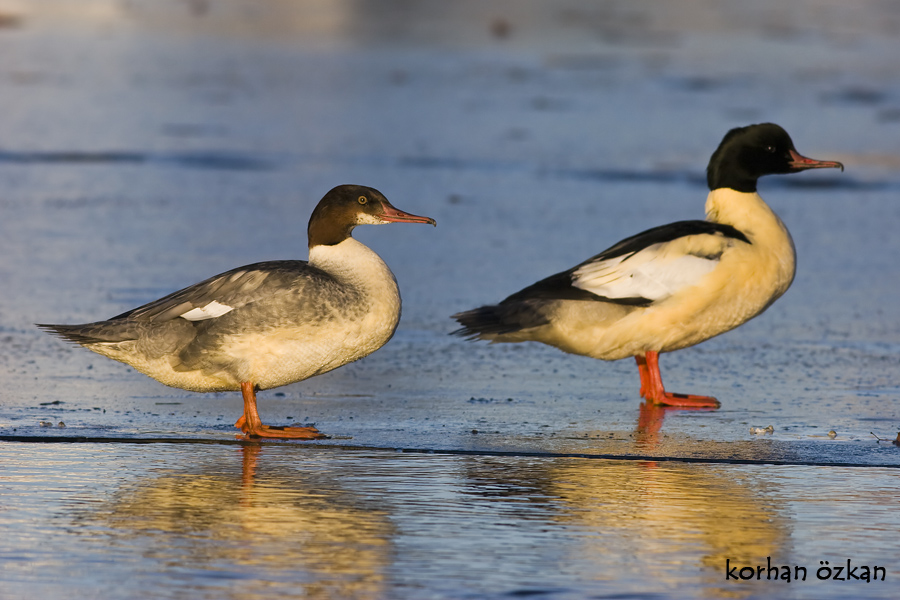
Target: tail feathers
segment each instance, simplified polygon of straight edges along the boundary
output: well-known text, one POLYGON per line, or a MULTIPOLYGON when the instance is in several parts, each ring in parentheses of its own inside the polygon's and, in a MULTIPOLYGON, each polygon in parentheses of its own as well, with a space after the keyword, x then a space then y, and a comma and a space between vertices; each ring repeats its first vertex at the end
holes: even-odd
POLYGON ((78 325, 36 324, 36 326, 49 333, 54 334, 68 341, 85 346, 102 343, 115 343, 135 339, 134 333, 130 327, 114 326, 107 322, 92 323, 78 325))
POLYGON ((462 326, 459 330, 452 331, 452 335, 456 335, 470 339, 483 339, 501 341, 502 336, 547 324, 549 320, 528 302, 484 306, 452 315, 462 326))

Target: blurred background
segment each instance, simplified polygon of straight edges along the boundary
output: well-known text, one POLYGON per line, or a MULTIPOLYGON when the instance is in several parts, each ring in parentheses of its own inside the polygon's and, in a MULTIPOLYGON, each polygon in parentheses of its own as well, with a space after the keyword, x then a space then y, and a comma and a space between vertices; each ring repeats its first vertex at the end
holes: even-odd
MULTIPOLYGON (((531 396, 622 403, 625 414, 606 408, 605 428, 634 420, 637 380, 631 360, 607 364, 534 345, 488 347, 448 337, 454 312, 489 303, 597 253, 626 236, 669 221, 703 217, 706 162, 727 129, 755 122, 774 121, 787 128, 801 154, 845 162, 847 171, 763 178, 760 191, 792 231, 800 260, 794 287, 763 316, 728 334, 662 360, 669 387, 720 396, 731 409, 775 402, 764 414, 789 418, 778 431, 817 435, 834 428, 868 439, 871 425, 847 418, 896 419, 900 307, 897 301, 900 193, 900 7, 893 2, 629 2, 521 1, 459 2, 248 0, 1 0, 0 5, 0 277, 5 282, 0 297, 0 365, 15 402, 73 393, 108 398, 107 379, 141 397, 179 393, 36 331, 33 322, 85 322, 109 317, 229 268, 268 259, 305 258, 305 221, 325 191, 342 182, 378 187, 399 208, 437 218, 439 228, 363 228, 355 234, 382 255, 398 277, 405 302, 399 333, 385 352, 301 385, 311 392, 347 394, 364 378, 367 393, 391 386, 444 407, 448 398, 531 396), (827 420, 807 421, 832 406, 827 420)), ((239 400, 225 394, 225 410, 237 409, 239 400)))
MULTIPOLYGON (((896 487, 897 447, 891 444, 900 426, 900 201, 900 3, 887 0, 632 1, 518 0, 0 0, 0 432, 8 507, 0 549, 8 592, 63 598, 73 590, 99 597, 175 597, 187 588, 197 597, 265 597, 267 589, 286 597, 482 597, 538 591, 549 597, 654 593, 694 597, 771 597, 772 587, 722 586, 725 559, 817 566, 827 556, 897 566, 896 520, 883 493, 896 487), (721 410, 642 412, 634 361, 604 363, 536 345, 487 346, 450 337, 452 313, 496 301, 545 276, 567 269, 629 235, 670 221, 703 218, 707 159, 728 129, 767 120, 784 126, 803 155, 844 162, 846 171, 763 178, 759 191, 790 228, 798 251, 798 276, 789 292, 761 316, 733 332, 661 359, 668 388, 718 396, 721 410), (316 444, 234 449, 238 394, 193 394, 165 387, 128 368, 41 333, 34 322, 87 322, 110 317, 227 269, 261 260, 306 258, 306 222, 324 192, 342 182, 376 186, 400 209, 436 218, 439 227, 360 228, 354 235, 381 255, 396 274, 405 302, 396 337, 379 352, 324 376, 260 394, 260 410, 266 423, 312 422, 335 438, 316 444), (24 439, 180 440, 182 445, 81 444, 66 448, 25 443, 24 439), (470 455, 393 455, 378 448, 474 453, 470 455), (638 457, 623 464, 575 456, 638 457), (656 463, 672 458, 713 464, 656 463), (295 545, 306 530, 310 551, 295 545)), ((839 598, 842 587, 791 586, 790 597, 839 598)), ((852 588, 857 597, 894 597, 893 586, 852 588)))

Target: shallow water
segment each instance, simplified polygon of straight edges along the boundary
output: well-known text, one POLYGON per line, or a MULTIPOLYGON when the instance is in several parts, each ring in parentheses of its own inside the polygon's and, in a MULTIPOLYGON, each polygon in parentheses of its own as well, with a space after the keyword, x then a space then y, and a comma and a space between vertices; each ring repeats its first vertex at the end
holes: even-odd
POLYGON ((0 520, 3 524, 0 597, 473 597, 890 597, 898 571, 895 505, 900 419, 900 262, 900 62, 900 10, 885 2, 630 2, 315 2, 45 1, 0 5, 0 520), (702 217, 706 160, 728 128, 761 121, 782 123, 804 155, 844 161, 847 171, 765 178, 759 190, 792 231, 800 263, 792 289, 763 315, 731 333, 662 359, 663 376, 673 390, 716 395, 724 404, 718 411, 662 411, 640 406, 634 362, 603 363, 532 345, 487 346, 450 337, 452 313, 500 299, 535 280, 570 267, 630 234, 665 222, 702 217), (436 218, 439 227, 360 228, 355 234, 392 266, 405 299, 400 329, 385 349, 334 372, 260 395, 261 416, 269 423, 312 422, 333 438, 312 444, 240 445, 232 425, 242 409, 237 394, 200 395, 166 388, 125 367, 44 335, 33 322, 88 322, 114 315, 216 273, 261 260, 305 257, 307 216, 326 189, 348 181, 375 186, 400 208, 436 218), (809 567, 806 583, 727 581, 724 561, 766 562, 809 567), (885 583, 819 582, 819 559, 888 566, 885 583))
POLYGON ((429 455, 370 451, 343 451, 296 446, 165 444, 5 444, 0 445, 4 469, 0 484, 4 510, 0 514, 4 536, 0 543, 5 597, 200 598, 340 598, 629 597, 704 597, 887 598, 894 597, 898 548, 883 532, 897 527, 893 498, 898 475, 895 469, 702 465, 558 458, 429 455), (768 556, 772 565, 807 568, 807 581, 726 581, 727 566, 766 566, 768 556), (820 560, 843 565, 848 558, 856 566, 886 566, 885 582, 828 582, 816 579, 820 560))

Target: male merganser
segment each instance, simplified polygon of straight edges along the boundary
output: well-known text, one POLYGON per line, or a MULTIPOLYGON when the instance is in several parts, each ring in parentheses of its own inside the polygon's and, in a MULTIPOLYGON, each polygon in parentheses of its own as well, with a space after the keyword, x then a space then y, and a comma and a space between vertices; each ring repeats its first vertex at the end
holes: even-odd
POLYGON ((771 174, 787 174, 815 168, 844 168, 840 162, 814 160, 799 155, 786 131, 776 124, 764 123, 730 130, 712 156, 707 169, 709 192, 706 204, 706 220, 683 221, 657 227, 625 239, 575 267, 542 280, 506 298, 499 305, 486 306, 452 315, 463 327, 453 334, 496 342, 538 341, 568 352, 610 361, 635 356, 641 379, 640 395, 653 404, 689 407, 719 407, 714 397, 671 393, 664 389, 658 365, 658 354, 688 347, 730 330, 763 312, 788 289, 795 275, 795 249, 788 229, 757 193, 757 178, 771 174))
POLYGON ((329 371, 373 353, 391 339, 400 319, 401 301, 395 276, 377 254, 350 236, 355 225, 399 222, 436 224, 434 220, 398 210, 375 188, 344 184, 329 191, 313 211, 308 226, 309 261, 293 260, 264 262, 233 269, 105 321, 79 325, 37 325, 100 354, 125 363, 166 385, 198 392, 242 390, 245 411, 235 425, 250 436, 308 439, 323 437, 314 427, 271 427, 262 424, 256 407, 256 391, 286 385, 329 371))

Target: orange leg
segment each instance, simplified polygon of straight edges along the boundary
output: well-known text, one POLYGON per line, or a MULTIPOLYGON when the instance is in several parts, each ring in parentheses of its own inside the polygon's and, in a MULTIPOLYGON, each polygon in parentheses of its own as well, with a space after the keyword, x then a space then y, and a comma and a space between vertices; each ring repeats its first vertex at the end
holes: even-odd
POLYGON ((649 351, 643 356, 635 356, 639 371, 641 382, 640 395, 650 402, 655 404, 669 406, 702 408, 703 407, 717 408, 721 405, 714 397, 667 392, 664 388, 658 364, 658 351, 649 351))
POLYGON ((302 439, 315 439, 328 437, 313 427, 280 427, 263 425, 258 413, 254 386, 252 382, 242 382, 241 387, 244 403, 244 414, 236 421, 235 426, 251 437, 302 439))

